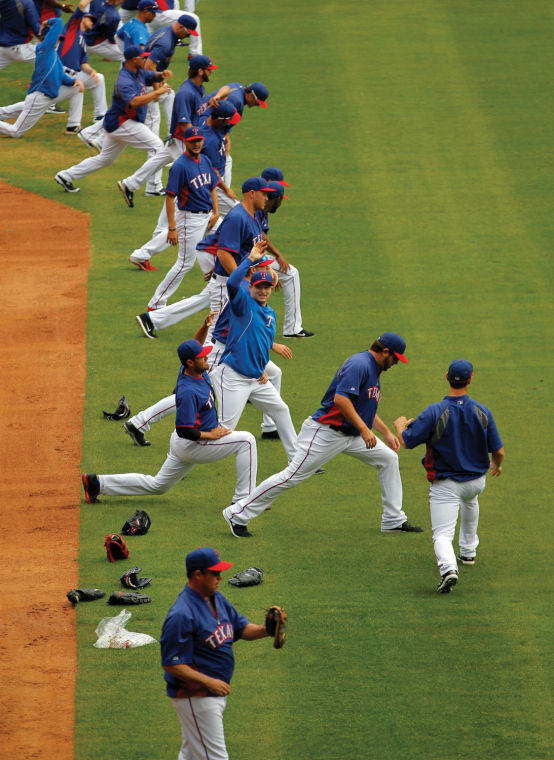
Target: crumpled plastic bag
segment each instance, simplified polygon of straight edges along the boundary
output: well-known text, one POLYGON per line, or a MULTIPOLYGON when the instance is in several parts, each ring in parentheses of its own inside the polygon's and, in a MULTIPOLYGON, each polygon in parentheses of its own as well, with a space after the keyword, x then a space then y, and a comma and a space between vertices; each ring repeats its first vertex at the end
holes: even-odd
POLYGON ((156 642, 156 639, 147 634, 127 631, 125 626, 133 614, 123 609, 119 614, 113 617, 103 618, 99 623, 95 631, 99 639, 92 645, 97 648, 107 648, 122 649, 136 647, 156 642))

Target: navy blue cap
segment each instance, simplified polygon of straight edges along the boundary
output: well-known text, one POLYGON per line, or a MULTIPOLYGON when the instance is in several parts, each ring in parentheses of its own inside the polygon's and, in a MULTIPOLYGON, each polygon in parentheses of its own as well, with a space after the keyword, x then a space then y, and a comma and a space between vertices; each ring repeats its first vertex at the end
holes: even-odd
POLYGON ((153 12, 160 10, 155 0, 139 0, 137 7, 138 11, 150 10, 153 12))
POLYGON ((177 22, 187 29, 188 33, 192 36, 198 36, 198 32, 196 30, 198 25, 196 19, 192 16, 188 14, 182 14, 177 20, 177 22))
POLYGON ((284 193, 284 187, 279 181, 267 181, 267 185, 273 189, 269 192, 268 196, 273 199, 276 198, 289 199, 284 193))
POLYGON ((223 100, 212 110, 211 115, 214 118, 222 119, 227 120, 231 120, 235 116, 236 110, 232 103, 226 100, 223 100))
POLYGON ((229 569, 233 566, 232 563, 221 560, 219 555, 215 549, 206 547, 201 547, 187 554, 186 559, 186 568, 187 572, 191 572, 197 569, 201 570, 222 571, 229 569))
POLYGON ((275 167, 269 167, 262 172, 261 175, 264 179, 278 182, 287 187, 291 186, 284 179, 283 172, 279 169, 275 167))
POLYGON ((125 49, 124 54, 125 59, 128 60, 139 57, 147 57, 151 54, 148 52, 143 50, 140 46, 136 45, 131 45, 125 49))
POLYGON ((273 277, 271 273, 267 270, 258 271, 253 273, 250 279, 250 285, 255 285, 261 282, 267 283, 273 286, 273 277))
POLYGON ((249 85, 248 85, 246 89, 251 91, 254 95, 255 99, 262 108, 266 109, 267 105, 266 101, 269 95, 269 92, 266 86, 259 82, 255 82, 249 85))
POLYGON ((406 348, 406 344, 404 340, 399 334, 388 332, 383 334, 377 339, 382 345, 390 350, 398 359, 400 361, 404 363, 409 363, 404 354, 406 348))
POLYGON ((462 359, 454 360, 450 365, 447 374, 448 380, 459 381, 466 381, 474 374, 472 365, 469 361, 462 359))
POLYGON ((210 353, 214 346, 212 345, 203 346, 200 342, 193 339, 190 339, 180 344, 177 350, 180 361, 184 365, 187 360, 193 360, 200 357, 204 357, 210 353))
POLYGON ((242 192, 243 194, 253 190, 254 191, 261 191, 272 192, 273 188, 268 185, 270 184, 260 177, 251 177, 244 182, 242 186, 242 192))
POLYGON ((203 55, 194 55, 190 57, 188 62, 189 70, 194 70, 203 69, 214 70, 219 67, 213 63, 211 58, 207 56, 203 55))
POLYGON ((185 130, 184 137, 185 141, 192 140, 200 139, 204 139, 204 136, 200 133, 200 128, 191 126, 185 130))

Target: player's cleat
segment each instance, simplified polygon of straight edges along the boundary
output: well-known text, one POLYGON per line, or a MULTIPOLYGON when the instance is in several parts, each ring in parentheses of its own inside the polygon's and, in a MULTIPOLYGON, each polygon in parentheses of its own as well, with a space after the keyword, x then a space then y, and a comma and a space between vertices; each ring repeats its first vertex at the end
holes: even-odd
POLYGON ((150 441, 145 440, 144 434, 133 425, 130 421, 126 421, 123 425, 125 432, 134 440, 134 445, 143 447, 152 445, 150 441))
POLYGON ((77 125, 73 126, 67 126, 65 130, 65 134, 71 134, 71 135, 75 134, 79 134, 82 128, 81 125, 77 125))
POLYGON ((159 189, 161 190, 153 191, 147 191, 145 192, 145 196, 150 197, 165 197, 166 194, 164 189, 159 189))
POLYGON ((227 516, 225 510, 223 510, 222 514, 230 529, 234 537, 241 538, 245 538, 252 537, 253 534, 248 531, 247 526, 236 524, 238 523, 233 523, 231 519, 227 516))
POLYGON ((59 172, 54 178, 56 182, 62 186, 66 192, 74 193, 79 192, 80 188, 74 186, 70 180, 66 180, 59 172))
POLYGON ((100 503, 100 501, 97 497, 100 492, 100 485, 98 477, 96 474, 90 474, 82 473, 82 481, 86 502, 91 504, 94 503, 100 503))
POLYGON ((118 187, 123 196, 126 203, 130 208, 134 208, 134 193, 128 189, 122 181, 118 181, 117 184, 118 187))
POLYGON ((96 140, 88 140, 85 136, 81 130, 77 135, 82 142, 88 147, 93 150, 94 150, 98 153, 102 152, 101 151, 101 147, 96 140))
POLYGON ((313 337, 315 334, 312 332, 303 329, 298 332, 293 334, 284 334, 283 337, 286 338, 306 338, 313 337))
POLYGON ((452 570, 453 571, 449 571, 443 575, 439 584, 438 583, 437 592, 440 593, 448 593, 451 591, 452 587, 456 585, 458 579, 458 575, 456 571, 452 570))
POLYGON ((152 266, 149 260, 141 260, 135 259, 132 254, 129 258, 129 261, 136 266, 145 271, 158 271, 156 267, 152 266))
POLYGON ((382 532, 391 532, 395 531, 410 532, 423 532, 423 528, 416 526, 412 525, 409 521, 405 521, 405 522, 395 528, 391 529, 387 529, 382 532))
POLYGON ((148 338, 153 339, 157 339, 152 321, 147 313, 145 313, 136 316, 136 320, 144 334, 148 338))
POLYGON ((280 438, 279 434, 277 430, 273 430, 275 431, 270 431, 262 432, 261 438, 264 439, 268 439, 279 440, 280 438))
POLYGON ((475 557, 465 557, 459 554, 457 558, 462 564, 472 566, 475 564, 475 557))
POLYGON ((62 108, 59 104, 55 103, 48 107, 46 113, 59 114, 64 114, 68 112, 62 108))

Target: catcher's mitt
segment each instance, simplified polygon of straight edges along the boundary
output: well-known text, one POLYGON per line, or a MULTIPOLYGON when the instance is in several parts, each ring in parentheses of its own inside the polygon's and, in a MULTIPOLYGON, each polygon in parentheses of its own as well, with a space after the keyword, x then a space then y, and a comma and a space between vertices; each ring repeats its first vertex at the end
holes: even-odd
POLYGON ((111 563, 119 559, 129 558, 129 550, 123 538, 118 534, 110 534, 106 536, 104 544, 107 553, 107 557, 111 563))
POLYGON ((282 647, 286 639, 287 614, 284 609, 278 606, 272 606, 266 611, 265 625, 266 631, 270 637, 274 639, 273 644, 274 648, 278 649, 282 647))
POLYGON ((91 588, 84 588, 82 589, 73 589, 67 592, 66 596, 74 606, 79 602, 84 601, 90 601, 102 598, 105 596, 105 592, 99 589, 91 588))
POLYGON ((129 517, 120 531, 125 535, 143 535, 147 533, 151 525, 151 519, 145 511, 137 509, 130 518, 129 517))
POLYGON ((119 399, 118 405, 114 412, 103 411, 104 418, 108 420, 122 420, 127 418, 130 416, 131 412, 130 408, 125 396, 123 394, 119 399))
POLYGON ((107 603, 111 605, 136 605, 149 603, 153 600, 146 594, 121 591, 114 591, 109 598, 107 603))
POLYGON ((124 572, 120 579, 123 586, 127 588, 136 589, 142 588, 150 584, 152 579, 151 577, 145 577, 139 578, 138 574, 142 570, 138 565, 124 572))
POLYGON ((227 581, 232 585, 242 587, 257 585, 263 582, 263 570, 256 567, 251 567, 237 573, 227 581))

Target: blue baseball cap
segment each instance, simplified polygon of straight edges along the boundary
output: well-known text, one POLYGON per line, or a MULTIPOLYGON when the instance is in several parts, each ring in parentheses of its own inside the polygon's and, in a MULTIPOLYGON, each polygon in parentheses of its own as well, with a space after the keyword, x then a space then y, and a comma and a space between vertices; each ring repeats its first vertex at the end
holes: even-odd
POLYGON ((212 118, 222 119, 228 121, 232 121, 235 116, 237 112, 233 104, 226 100, 222 100, 212 111, 211 114, 212 118))
POLYGON ((177 20, 178 23, 187 29, 188 33, 192 36, 198 36, 198 31, 196 31, 197 26, 197 22, 195 18, 188 14, 182 14, 177 20))
POLYGON ((290 185, 284 180, 284 176, 282 171, 275 167, 270 167, 265 169, 261 174, 262 178, 278 182, 284 186, 289 187, 290 185))
POLYGON ((266 101, 269 95, 269 92, 266 86, 259 82, 254 82, 246 87, 246 90, 252 92, 259 106, 265 109, 268 107, 266 101))
POLYGON ((267 181, 267 185, 273 189, 269 192, 268 196, 273 199, 276 198, 289 199, 284 193, 284 187, 279 181, 267 181))
POLYGON ((184 137, 185 141, 192 140, 200 139, 204 140, 205 139, 201 132, 199 127, 195 127, 191 126, 185 130, 184 137))
POLYGON ((212 351, 214 345, 208 345, 204 346, 199 342, 193 339, 190 339, 180 344, 177 350, 178 355, 181 362, 184 366, 187 360, 193 360, 197 358, 204 357, 212 351))
POLYGON ((269 284, 273 287, 273 276, 269 271, 265 270, 263 271, 258 271, 253 273, 250 279, 250 285, 255 285, 261 283, 265 283, 269 284))
POLYGON ((377 339, 382 345, 390 350, 398 359, 400 361, 404 363, 409 363, 404 354, 406 348, 406 344, 403 338, 398 334, 390 332, 385 332, 377 339))
POLYGON ((203 69, 214 70, 219 67, 213 63, 211 58, 207 56, 203 55, 194 55, 190 57, 188 62, 189 70, 194 70, 203 69))
POLYGON ((155 13, 159 8, 155 0, 140 0, 137 6, 137 10, 140 11, 149 10, 155 13))
POLYGON ((230 569, 233 565, 227 561, 222 561, 218 553, 215 549, 206 547, 201 547, 187 554, 186 559, 186 566, 187 574, 197 569, 201 570, 222 571, 230 569))
POLYGON ((129 60, 133 58, 138 58, 147 57, 151 54, 148 52, 143 50, 140 46, 136 45, 131 45, 125 49, 124 54, 125 59, 129 60))
POLYGON ((242 194, 246 193, 250 191, 259 191, 272 192, 275 188, 270 187, 268 182, 264 181, 261 177, 251 177, 244 182, 242 186, 242 194))
POLYGON ((447 374, 448 380, 459 381, 465 381, 473 376, 473 366, 469 361, 462 359, 454 360, 450 365, 447 374))

